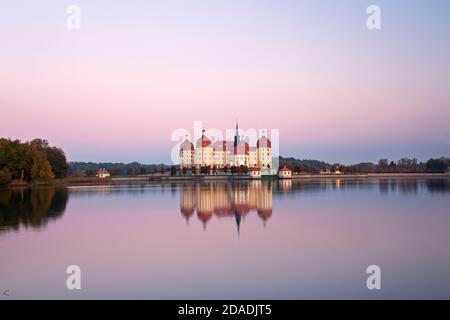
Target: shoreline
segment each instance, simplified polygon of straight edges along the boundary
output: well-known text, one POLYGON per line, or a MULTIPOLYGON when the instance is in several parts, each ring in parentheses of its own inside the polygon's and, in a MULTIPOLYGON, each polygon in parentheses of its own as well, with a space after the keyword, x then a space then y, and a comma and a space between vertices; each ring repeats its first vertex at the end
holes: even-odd
POLYGON ((46 182, 16 183, 9 184, 2 187, 3 188, 38 187, 53 186, 68 186, 117 185, 137 183, 168 182, 212 181, 235 181, 244 180, 249 181, 268 180, 272 181, 281 180, 309 180, 313 179, 324 180, 349 179, 370 179, 376 178, 380 179, 403 178, 450 178, 450 173, 373 173, 371 174, 343 174, 339 175, 307 174, 294 175, 290 178, 282 179, 277 176, 272 176, 260 179, 255 179, 246 175, 224 175, 202 176, 145 176, 123 177, 97 178, 71 178, 59 179, 46 182))

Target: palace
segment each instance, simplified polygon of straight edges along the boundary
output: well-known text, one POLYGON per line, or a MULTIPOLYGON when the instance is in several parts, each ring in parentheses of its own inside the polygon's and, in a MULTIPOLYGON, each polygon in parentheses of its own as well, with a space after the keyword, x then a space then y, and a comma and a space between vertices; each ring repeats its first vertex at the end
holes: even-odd
POLYGON ((214 167, 218 169, 235 166, 239 167, 244 166, 250 168, 260 168, 258 169, 272 168, 272 149, 271 142, 267 137, 263 136, 257 141, 256 147, 250 147, 248 143, 240 137, 238 125, 237 123, 234 141, 218 141, 213 144, 209 138, 205 136, 204 129, 202 135, 197 141, 195 147, 187 138, 180 146, 180 169, 185 168, 190 169, 194 167, 198 168, 206 166, 214 167))

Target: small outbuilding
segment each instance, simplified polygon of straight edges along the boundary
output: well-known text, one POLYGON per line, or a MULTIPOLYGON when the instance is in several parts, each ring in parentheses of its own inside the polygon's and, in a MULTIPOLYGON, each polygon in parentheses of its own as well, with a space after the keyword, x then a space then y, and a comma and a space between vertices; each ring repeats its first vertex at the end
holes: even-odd
POLYGON ((110 176, 110 173, 105 169, 103 168, 96 171, 96 177, 99 178, 106 178, 110 176))
POLYGON ((261 170, 258 168, 250 168, 248 172, 248 175, 253 179, 261 179, 262 175, 261 174, 261 170))
POLYGON ((287 179, 292 178, 292 171, 288 168, 285 166, 279 170, 278 175, 280 179, 287 179))

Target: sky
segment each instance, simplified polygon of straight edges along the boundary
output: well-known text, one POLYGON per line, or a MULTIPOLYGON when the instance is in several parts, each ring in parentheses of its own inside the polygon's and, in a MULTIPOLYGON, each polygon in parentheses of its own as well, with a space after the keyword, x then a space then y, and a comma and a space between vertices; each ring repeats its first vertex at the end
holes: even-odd
POLYGON ((172 149, 180 141, 171 141, 172 133, 181 127, 193 131, 195 121, 202 121, 205 128, 232 129, 237 119, 242 129, 279 129, 280 155, 345 163, 414 157, 424 161, 431 157, 450 156, 450 2, 417 0, 311 0, 307 1, 229 0, 100 1, 0 0, 0 136, 27 140, 40 137, 62 148, 70 161, 92 161, 169 163, 172 149), (73 3, 81 8, 81 30, 68 30, 66 8, 73 3), (368 30, 366 8, 373 3, 381 8, 381 30, 368 30))

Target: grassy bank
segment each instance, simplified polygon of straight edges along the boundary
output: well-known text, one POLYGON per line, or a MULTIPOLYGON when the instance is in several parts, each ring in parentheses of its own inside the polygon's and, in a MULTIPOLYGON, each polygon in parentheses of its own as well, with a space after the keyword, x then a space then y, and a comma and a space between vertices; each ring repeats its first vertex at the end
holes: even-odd
MULTIPOLYGON (((91 177, 72 177, 39 182, 25 182, 15 181, 3 187, 22 187, 45 186, 65 186, 88 185, 99 185, 122 184, 138 183, 157 182, 165 182, 163 181, 177 182, 199 180, 215 181, 218 180, 253 180, 250 176, 242 175, 212 175, 208 176, 145 176, 101 178, 91 177)), ((341 179, 394 178, 450 178, 450 173, 376 173, 372 174, 350 174, 334 175, 312 174, 301 174, 292 176, 292 180, 311 179, 341 179)), ((278 179, 276 176, 274 180, 278 179)))

